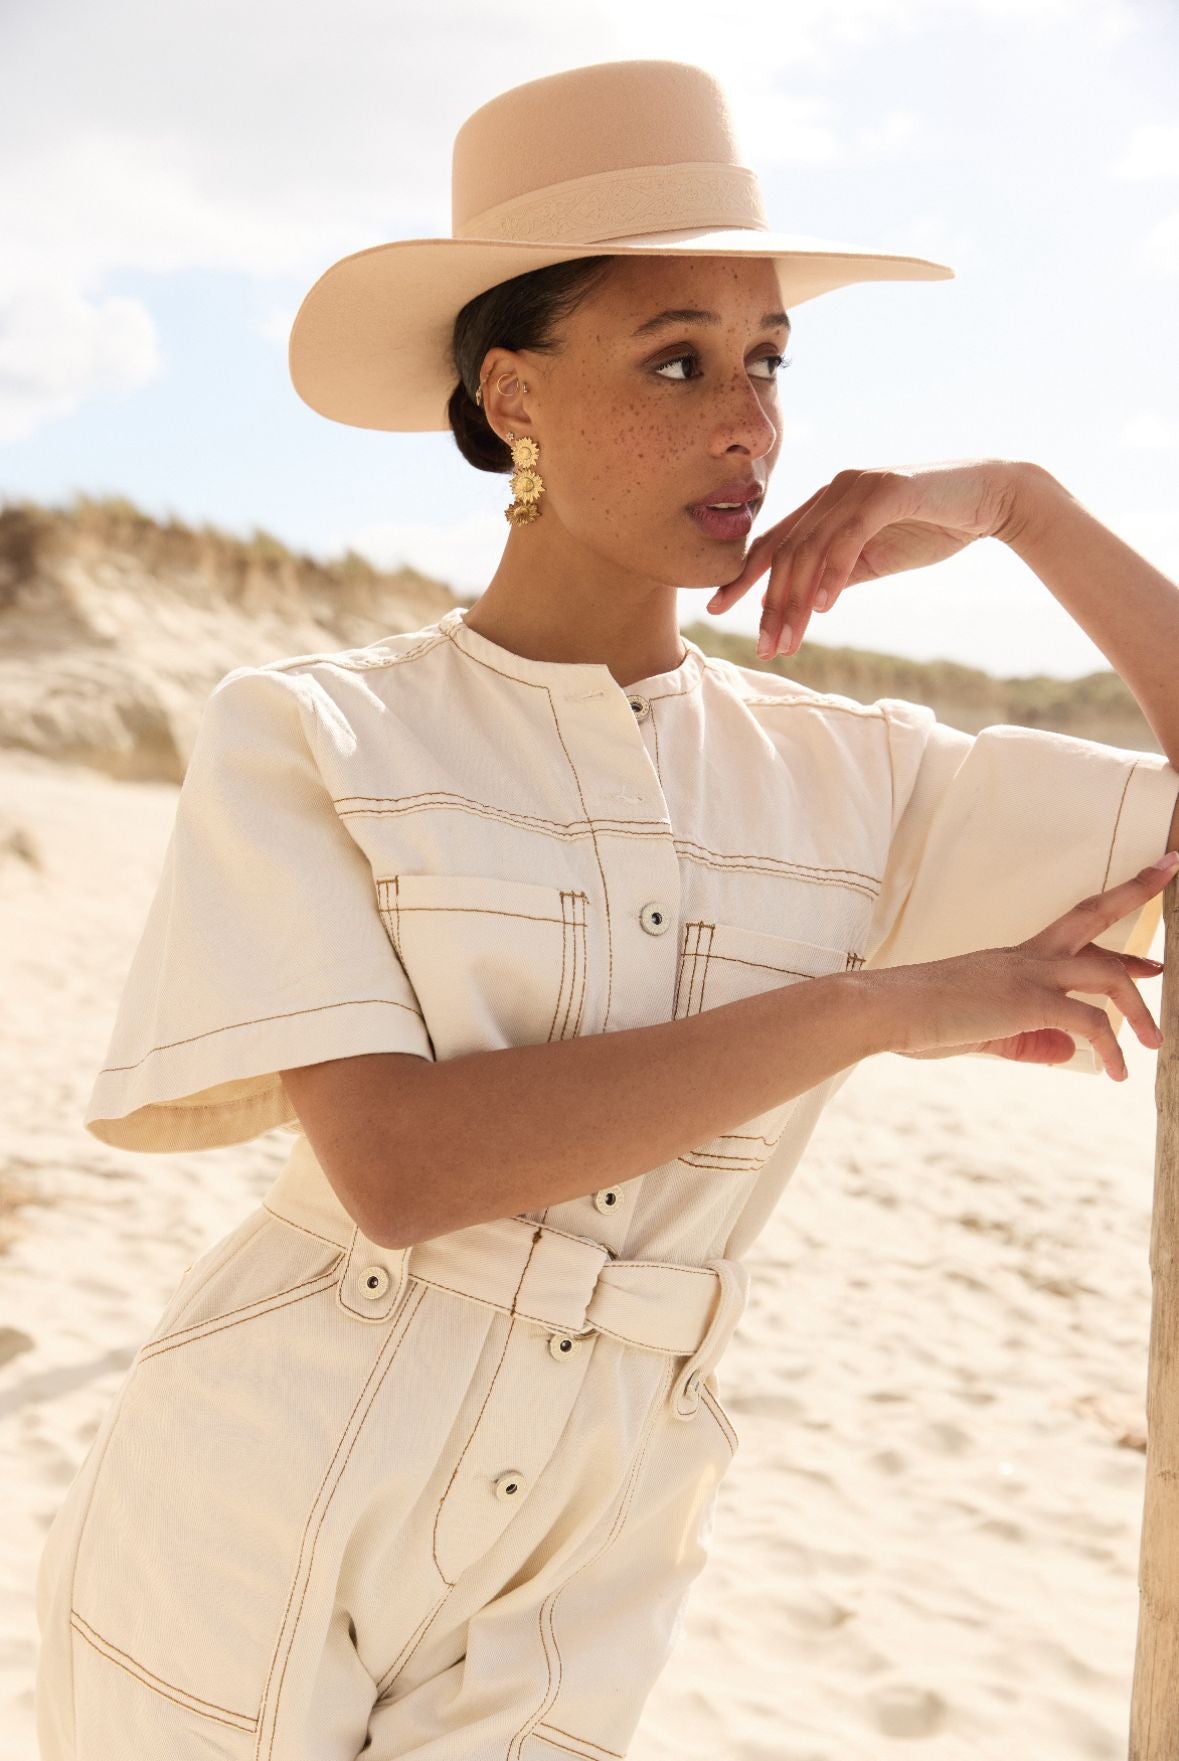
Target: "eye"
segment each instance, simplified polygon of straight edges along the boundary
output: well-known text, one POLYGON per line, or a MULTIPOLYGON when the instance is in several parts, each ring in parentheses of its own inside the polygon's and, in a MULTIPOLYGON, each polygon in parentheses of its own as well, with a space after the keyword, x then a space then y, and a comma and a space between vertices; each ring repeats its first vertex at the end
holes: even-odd
MULTIPOLYGON (((771 380, 777 377, 781 369, 789 366, 794 358, 778 354, 772 354, 762 358, 764 363, 772 366, 772 371, 764 376, 771 380)), ((695 353, 689 352, 673 358, 660 364, 653 369, 655 374, 662 376, 667 368, 690 362, 696 363, 698 359, 695 353)), ((683 383, 688 382, 686 375, 677 382, 683 383)))

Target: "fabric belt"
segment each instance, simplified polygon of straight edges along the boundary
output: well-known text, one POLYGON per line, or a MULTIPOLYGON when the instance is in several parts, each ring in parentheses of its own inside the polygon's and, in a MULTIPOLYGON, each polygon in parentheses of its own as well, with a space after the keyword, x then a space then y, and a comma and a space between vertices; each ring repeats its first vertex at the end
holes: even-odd
POLYGON ((385 1322, 413 1280, 473 1299, 571 1338, 599 1332, 628 1345, 685 1358, 671 1398, 674 1412, 686 1419, 698 1411, 700 1383, 722 1356, 747 1302, 749 1275, 743 1261, 720 1257, 695 1265, 619 1257, 592 1239, 516 1216, 483 1222, 401 1248, 383 1247, 371 1241, 353 1220, 323 1172, 304 1135, 300 1134, 288 1161, 262 1202, 281 1219, 336 1242, 347 1255, 337 1299, 354 1317, 385 1322))

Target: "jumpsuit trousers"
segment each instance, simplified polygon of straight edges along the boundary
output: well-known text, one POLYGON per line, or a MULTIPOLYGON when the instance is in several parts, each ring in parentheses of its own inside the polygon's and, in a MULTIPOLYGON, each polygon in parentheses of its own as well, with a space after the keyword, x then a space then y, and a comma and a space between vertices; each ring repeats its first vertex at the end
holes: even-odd
POLYGON ((140 1349, 49 1529, 37 1571, 38 1661, 35 1702, 41 1761, 455 1761, 620 1761, 676 1638, 690 1584, 705 1564, 717 1488, 738 1442, 718 1399, 714 1368, 747 1301, 748 1272, 737 1258, 692 1265, 620 1258, 594 1240, 519 1217, 490 1221, 397 1250, 374 1245, 354 1223, 301 1135, 279 1178, 244 1221, 188 1268, 152 1335, 140 1349))

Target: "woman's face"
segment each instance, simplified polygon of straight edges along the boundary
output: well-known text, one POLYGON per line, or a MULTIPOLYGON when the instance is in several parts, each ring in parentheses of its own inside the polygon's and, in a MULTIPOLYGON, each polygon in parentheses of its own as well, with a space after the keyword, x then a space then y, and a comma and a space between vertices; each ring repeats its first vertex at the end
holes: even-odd
POLYGON ((736 576, 747 552, 749 535, 718 537, 701 530, 687 509, 690 503, 731 499, 720 492, 726 483, 756 480, 763 495, 781 443, 780 391, 775 379, 788 342, 788 324, 774 318, 782 303, 773 263, 765 259, 714 259, 703 257, 617 259, 608 278, 564 323, 557 353, 517 351, 530 391, 524 402, 541 449, 539 468, 545 484, 544 514, 559 521, 572 539, 633 574, 678 586, 716 585, 736 576), (690 309, 717 315, 703 322, 682 317, 651 324, 666 309, 690 309))

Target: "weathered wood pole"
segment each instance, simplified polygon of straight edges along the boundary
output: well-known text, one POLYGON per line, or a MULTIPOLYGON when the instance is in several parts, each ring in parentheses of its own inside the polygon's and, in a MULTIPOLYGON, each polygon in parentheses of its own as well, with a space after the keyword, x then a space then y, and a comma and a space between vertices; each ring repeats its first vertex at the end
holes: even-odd
POLYGON ((1139 1565, 1139 1613, 1130 1716, 1129 1761, 1179 1761, 1179 893, 1179 883, 1173 878, 1163 891, 1164 964, 1156 1016, 1164 1038, 1157 1054, 1155 1092, 1157 1114, 1152 1222, 1149 1253, 1152 1287, 1146 1407, 1147 1429, 1146 1471, 1139 1565))

